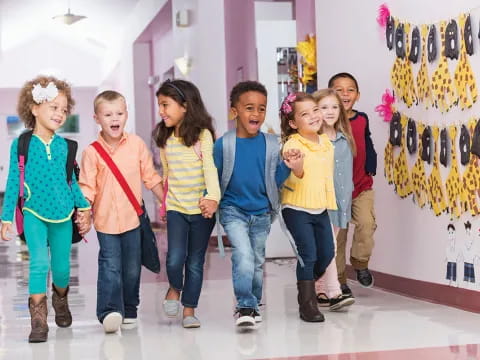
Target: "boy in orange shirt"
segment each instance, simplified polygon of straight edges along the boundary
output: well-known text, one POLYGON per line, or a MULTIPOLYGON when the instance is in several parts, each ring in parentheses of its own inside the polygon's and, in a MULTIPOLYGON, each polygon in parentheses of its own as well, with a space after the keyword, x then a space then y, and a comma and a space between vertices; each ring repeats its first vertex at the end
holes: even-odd
MULTIPOLYGON (((139 220, 134 208, 108 166, 91 144, 85 150, 82 157, 79 184, 85 196, 93 206, 95 227, 100 247, 98 263, 97 298, 97 317, 102 324, 106 333, 116 332, 119 328, 132 328, 136 326, 137 310, 139 303, 139 289, 141 266, 141 246, 139 220)), ((95 120, 102 128, 97 140, 108 153, 123 175, 139 203, 142 199, 142 183, 161 200, 163 195, 161 178, 155 171, 151 155, 144 141, 138 135, 125 133, 124 129, 128 116, 125 98, 120 93, 113 91, 105 91, 95 97, 94 104, 95 120)))

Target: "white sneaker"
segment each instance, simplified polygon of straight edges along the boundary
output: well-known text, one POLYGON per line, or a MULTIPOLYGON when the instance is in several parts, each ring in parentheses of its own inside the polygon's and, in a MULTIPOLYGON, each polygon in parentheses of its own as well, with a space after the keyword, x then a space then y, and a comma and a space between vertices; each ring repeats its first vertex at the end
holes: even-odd
POLYGON ((135 318, 124 318, 121 325, 121 329, 128 330, 129 330, 137 328, 137 319, 135 318))
POLYGON ((118 312, 111 312, 104 318, 102 323, 104 328, 105 333, 113 333, 117 332, 119 328, 122 323, 122 315, 118 312))
POLYGON ((236 311, 237 318, 236 323, 236 325, 240 327, 252 327, 255 325, 254 310, 255 309, 245 308, 241 308, 236 311))
POLYGON ((258 310, 254 310, 253 316, 255 320, 255 323, 259 323, 263 321, 262 315, 260 314, 258 310))

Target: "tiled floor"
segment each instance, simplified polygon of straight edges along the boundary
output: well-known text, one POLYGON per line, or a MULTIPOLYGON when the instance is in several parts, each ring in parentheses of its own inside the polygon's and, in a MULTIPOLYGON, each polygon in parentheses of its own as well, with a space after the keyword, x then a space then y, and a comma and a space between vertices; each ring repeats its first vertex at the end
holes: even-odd
MULTIPOLYGON (((378 360, 417 359, 479 359, 480 355, 476 344, 480 344, 480 315, 402 297, 374 289, 363 289, 351 283, 357 302, 348 312, 337 313, 325 312, 326 322, 321 324, 304 323, 298 318, 294 266, 293 260, 268 262, 266 268, 264 306, 262 310, 264 322, 251 332, 239 331, 234 325, 233 310, 234 304, 229 256, 222 258, 215 252, 209 253, 203 290, 197 314, 202 322, 201 329, 182 329, 180 318, 172 320, 164 316, 161 305, 167 286, 164 268, 159 276, 144 271, 141 290, 141 304, 139 316, 139 329, 106 336, 95 317, 97 253, 98 248, 92 232, 88 244, 76 245, 73 254, 71 305, 74 318, 73 327, 61 330, 54 325, 52 308, 49 314, 49 342, 41 344, 29 344, 26 340, 29 329, 27 302, 28 257, 23 245, 13 242, 0 242, 0 359, 54 359, 58 360, 89 359, 145 359, 295 359, 374 359, 378 360)), ((163 251, 164 239, 161 235, 163 251)))

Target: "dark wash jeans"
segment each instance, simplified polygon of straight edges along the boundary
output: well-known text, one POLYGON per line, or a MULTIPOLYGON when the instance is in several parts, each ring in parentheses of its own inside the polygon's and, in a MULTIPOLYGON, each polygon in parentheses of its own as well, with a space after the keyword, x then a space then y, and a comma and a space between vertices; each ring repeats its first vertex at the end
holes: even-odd
POLYGON ((100 322, 103 322, 104 317, 112 312, 120 312, 124 318, 137 318, 137 307, 139 304, 139 291, 141 268, 141 250, 140 227, 120 234, 108 234, 97 232, 100 248, 98 260, 97 303, 97 316, 100 322))
POLYGON ((326 209, 322 214, 312 214, 302 211, 289 208, 283 208, 282 213, 285 223, 295 242, 298 252, 304 263, 304 268, 297 261, 296 273, 298 281, 305 280, 314 280, 324 273, 334 256, 334 242, 331 223, 326 209))
POLYGON ((202 287, 205 256, 211 233, 215 224, 215 218, 207 219, 200 214, 192 215, 184 214, 180 212, 169 210, 167 215, 168 250, 166 263, 168 279, 171 287, 182 292, 181 299, 182 305, 186 307, 196 308, 202 287))

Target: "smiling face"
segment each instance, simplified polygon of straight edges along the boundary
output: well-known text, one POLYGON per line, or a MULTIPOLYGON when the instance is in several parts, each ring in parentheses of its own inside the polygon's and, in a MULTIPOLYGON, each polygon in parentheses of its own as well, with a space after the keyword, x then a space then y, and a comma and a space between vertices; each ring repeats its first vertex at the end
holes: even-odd
POLYGON ((324 125, 333 128, 338 120, 340 115, 341 108, 336 96, 328 96, 323 98, 318 102, 318 106, 324 125))
POLYGON ((125 100, 120 98, 110 101, 104 100, 98 104, 95 116, 94 117, 96 121, 101 127, 102 131, 102 135, 106 142, 111 145, 117 143, 122 138, 125 126, 128 116, 125 100))
POLYGON ((354 81, 347 77, 339 77, 333 81, 332 87, 337 93, 340 97, 344 106, 345 110, 350 118, 352 109, 356 101, 358 101, 360 94, 354 81))
POLYGON ((296 129, 299 134, 308 139, 315 141, 318 137, 318 133, 321 127, 322 123, 322 118, 318 106, 315 101, 311 100, 306 100, 304 101, 299 101, 295 102, 294 107, 294 116, 293 120, 290 120, 289 125, 294 129, 296 129))
POLYGON ((65 123, 68 113, 68 102, 67 98, 64 94, 60 92, 56 98, 51 101, 45 102, 38 104, 33 105, 31 110, 33 115, 35 116, 35 130, 48 133, 52 135, 57 130, 65 123))
POLYGON ((255 91, 247 91, 239 96, 238 100, 231 109, 232 113, 237 119, 237 136, 243 138, 253 137, 258 134, 265 119, 267 102, 267 97, 262 93, 255 91))
POLYGON ((159 115, 164 122, 166 127, 170 128, 171 127, 175 127, 175 133, 178 137, 178 132, 181 125, 185 116, 186 111, 186 107, 181 105, 171 97, 159 94, 157 98, 158 103, 159 107, 159 115))

